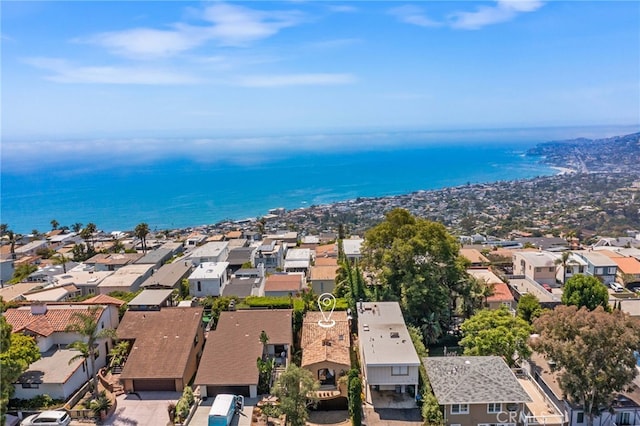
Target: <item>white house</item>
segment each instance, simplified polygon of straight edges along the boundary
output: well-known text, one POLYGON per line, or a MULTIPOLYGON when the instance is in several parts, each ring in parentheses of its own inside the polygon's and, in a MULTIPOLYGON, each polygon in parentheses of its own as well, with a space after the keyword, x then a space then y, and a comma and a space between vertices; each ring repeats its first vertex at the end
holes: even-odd
POLYGON ((273 240, 269 240, 265 239, 259 247, 258 247, 253 260, 255 268, 262 264, 267 272, 273 272, 283 267, 285 246, 286 243, 280 244, 273 240))
POLYGON ((226 262, 229 254, 229 242, 219 242, 215 241, 213 242, 209 242, 193 250, 193 251, 189 257, 196 266, 202 263, 221 262, 226 262))
MULTIPOLYGON (((16 398, 29 399, 45 393, 53 398, 66 400, 88 380, 88 362, 80 358, 70 363, 68 362, 80 352, 75 350, 67 349, 67 345, 78 340, 84 340, 81 335, 65 331, 66 327, 75 320, 75 313, 87 313, 90 305, 85 304, 61 305, 33 304, 29 306, 6 310, 4 314, 8 323, 12 325, 14 333, 23 333, 34 337, 42 357, 30 365, 14 385, 16 398)), ((101 306, 97 313, 98 331, 109 328, 116 329, 118 324, 118 308, 114 305, 101 306)), ((102 339, 97 342, 99 355, 94 362, 96 370, 106 365, 106 357, 111 347, 111 339, 102 339)))
POLYGON ((358 302, 358 335, 359 349, 364 379, 364 389, 366 401, 371 404, 373 400, 373 392, 390 390, 402 394, 410 392, 407 388, 412 387, 413 396, 418 389, 420 359, 417 354, 405 324, 399 304, 395 302, 358 302))
POLYGON ((362 256, 361 251, 362 245, 365 240, 357 238, 353 238, 351 239, 345 239, 342 241, 343 251, 346 258, 351 261, 355 261, 359 260, 362 256))
POLYGON ((284 264, 284 272, 303 272, 307 277, 311 265, 312 253, 311 249, 304 248, 302 249, 289 249, 286 254, 284 264))
POLYGON ((229 280, 227 272, 229 262, 205 262, 198 265, 188 278, 189 284, 189 294, 195 297, 218 296, 222 295, 222 290, 229 280))

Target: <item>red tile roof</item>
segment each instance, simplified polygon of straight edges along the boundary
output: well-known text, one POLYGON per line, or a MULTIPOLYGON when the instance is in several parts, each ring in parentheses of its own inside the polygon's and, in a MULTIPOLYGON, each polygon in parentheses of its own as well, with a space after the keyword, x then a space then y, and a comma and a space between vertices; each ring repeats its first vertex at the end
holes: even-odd
POLYGON ((301 366, 307 366, 326 361, 344 365, 347 370, 350 365, 350 356, 349 352, 350 344, 349 324, 347 319, 347 315, 345 311, 334 311, 329 318, 336 323, 331 327, 322 327, 318 322, 324 319, 322 312, 307 312, 303 322, 301 343, 302 353, 302 359, 301 366))
POLYGON ((499 302, 514 301, 514 298, 508 287, 508 285, 504 283, 493 283, 493 295, 488 297, 487 298, 487 302, 499 302))
MULTIPOLYGON (((24 307, 7 310, 4 315, 8 323, 12 325, 12 329, 13 333, 26 331, 46 337, 56 332, 64 332, 67 326, 78 322, 78 319, 74 318, 74 313, 87 313, 90 305, 58 305, 47 307, 45 313, 37 315, 32 314, 31 307, 24 307)), ((101 308, 95 313, 98 319, 101 315, 105 308, 101 308)))
POLYGON ((105 294, 101 294, 85 300, 80 303, 87 304, 103 304, 107 305, 111 304, 119 306, 126 304, 126 302, 122 300, 113 297, 105 294))

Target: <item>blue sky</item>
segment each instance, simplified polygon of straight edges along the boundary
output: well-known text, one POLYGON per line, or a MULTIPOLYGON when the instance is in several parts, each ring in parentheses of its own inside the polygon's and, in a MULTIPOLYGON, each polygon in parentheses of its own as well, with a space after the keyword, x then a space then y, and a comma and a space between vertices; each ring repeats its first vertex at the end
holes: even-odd
MULTIPOLYGON (((207 138, 228 135, 300 134, 371 129, 453 129, 550 126, 639 125, 640 115, 640 1, 495 1, 387 2, 291 1, 287 2, 87 1, 2 1, 2 95, 2 142, 4 159, 14 160, 54 149, 54 156, 76 151, 80 139, 87 150, 109 151, 111 138, 130 141, 141 150, 156 151, 158 138, 171 137, 207 138)), ((123 142, 122 155, 130 155, 132 148, 123 142)), ((260 140, 252 139, 248 146, 260 145, 260 140)))

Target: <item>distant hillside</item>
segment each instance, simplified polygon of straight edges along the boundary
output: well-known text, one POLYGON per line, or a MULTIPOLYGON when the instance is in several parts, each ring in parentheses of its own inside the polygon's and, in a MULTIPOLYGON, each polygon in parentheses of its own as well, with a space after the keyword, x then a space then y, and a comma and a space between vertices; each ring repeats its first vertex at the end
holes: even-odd
POLYGON ((528 156, 543 156, 542 162, 551 166, 571 168, 579 172, 638 172, 640 168, 640 133, 629 134, 629 135, 598 139, 590 139, 582 138, 541 143, 527 152, 528 156))

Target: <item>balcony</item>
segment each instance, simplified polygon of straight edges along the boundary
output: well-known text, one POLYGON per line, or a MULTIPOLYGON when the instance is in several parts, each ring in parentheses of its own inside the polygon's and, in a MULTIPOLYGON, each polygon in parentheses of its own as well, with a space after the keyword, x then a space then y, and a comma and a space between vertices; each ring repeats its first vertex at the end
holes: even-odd
POLYGON ((540 387, 526 371, 521 369, 515 369, 514 372, 520 384, 530 397, 532 401, 525 404, 525 408, 520 414, 520 422, 525 426, 535 426, 539 425, 558 426, 562 426, 565 422, 565 414, 551 401, 540 387))

